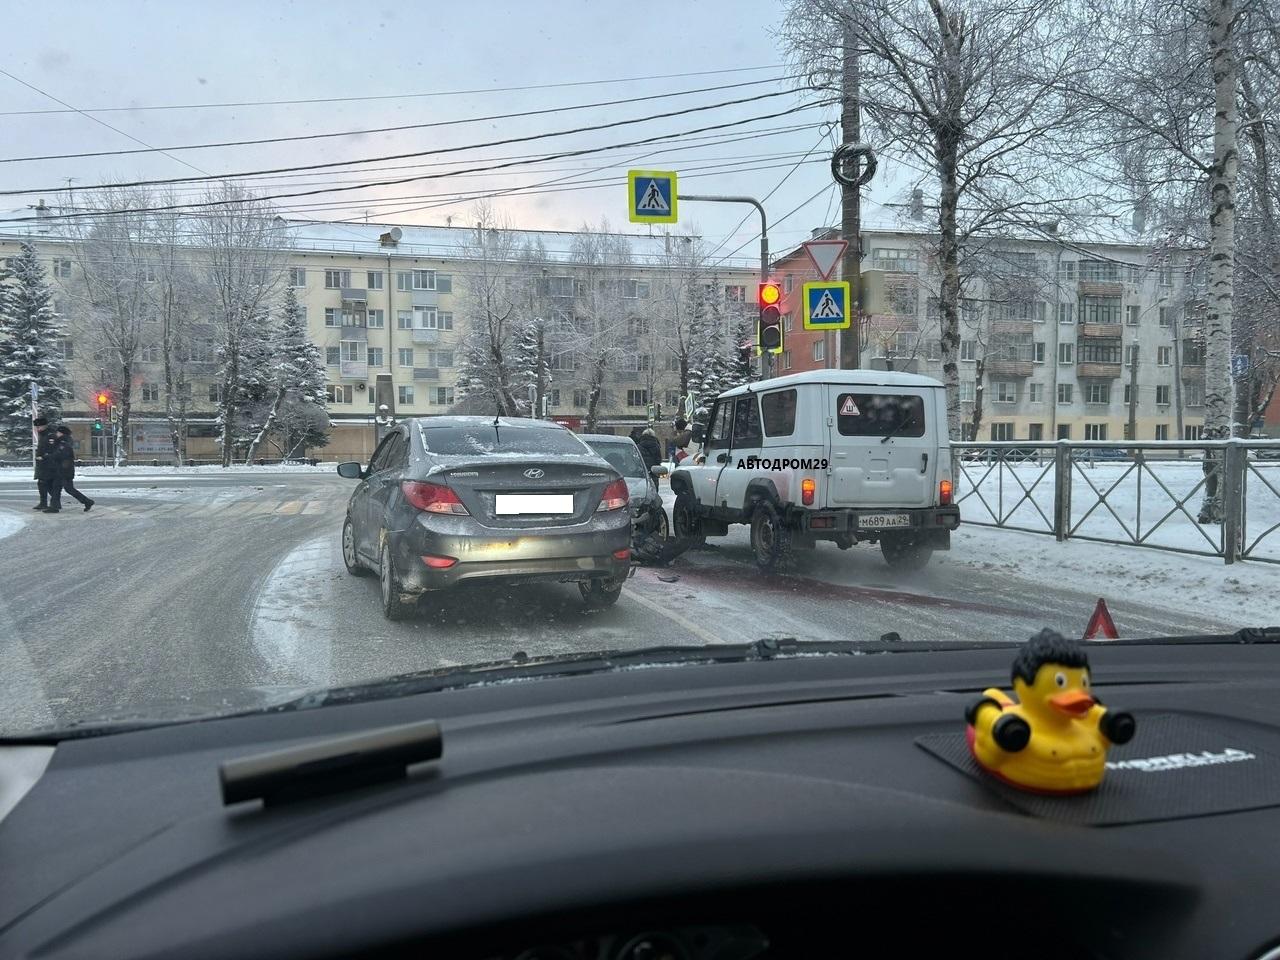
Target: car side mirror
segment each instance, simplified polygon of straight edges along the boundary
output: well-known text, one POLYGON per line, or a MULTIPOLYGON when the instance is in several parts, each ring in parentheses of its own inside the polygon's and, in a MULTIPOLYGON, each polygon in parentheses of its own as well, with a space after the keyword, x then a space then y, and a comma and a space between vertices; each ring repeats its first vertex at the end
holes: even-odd
POLYGON ((668 475, 668 468, 664 465, 660 464, 656 464, 651 467, 649 472, 653 477, 658 478, 668 475))
POLYGON ((695 424, 691 430, 691 435, 692 439, 695 443, 702 444, 705 438, 705 428, 699 424, 695 424))
POLYGON ((344 462, 337 465, 337 473, 342 477, 348 479, 362 479, 363 475, 363 470, 361 464, 357 462, 344 462))

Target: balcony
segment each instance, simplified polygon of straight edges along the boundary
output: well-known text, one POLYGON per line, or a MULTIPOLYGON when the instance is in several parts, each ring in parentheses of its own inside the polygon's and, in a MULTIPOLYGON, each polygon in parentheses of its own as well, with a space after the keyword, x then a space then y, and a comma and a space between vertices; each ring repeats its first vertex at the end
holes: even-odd
POLYGON ((615 370, 615 377, 618 382, 639 382, 639 371, 615 370))
POLYGON ((1102 281, 1080 280, 1078 284, 1078 292, 1080 296, 1092 296, 1117 298, 1123 296, 1125 285, 1120 281, 1102 281))
POLYGON ((439 380, 439 367, 433 367, 421 368, 415 367, 413 370, 413 378, 415 381, 426 380, 439 380))
POLYGON ((1014 320, 991 320, 991 334, 998 335, 1029 336, 1034 334, 1035 325, 1032 321, 1014 320))
POLYGON ((1189 382, 1204 382, 1205 368, 1203 364, 1182 363, 1181 368, 1181 380, 1189 382))
POLYGON ((432 290, 425 290, 415 289, 411 291, 411 304, 414 306, 436 306, 438 303, 438 295, 436 291, 432 290))
POLYGON ((358 379, 363 380, 367 378, 368 363, 363 360, 342 360, 340 363, 340 377, 343 379, 358 379))
POLYGON ((1083 338, 1095 338, 1120 339, 1122 335, 1122 324, 1118 323, 1080 323, 1079 328, 1079 336, 1083 338))
POLYGON ((439 331, 435 329, 419 328, 412 329, 412 339, 414 343, 433 344, 439 342, 439 331))
POLYGON ((367 303, 367 289, 342 287, 341 290, 341 298, 344 303, 367 303))
POLYGON ((367 342, 368 338, 367 326, 349 325, 344 324, 340 329, 341 331, 340 339, 346 341, 367 342))
POLYGON ((989 359, 985 363, 985 371, 988 376, 1000 376, 1029 377, 1033 374, 1034 365, 1031 360, 989 359))
POLYGON ((1077 377, 1081 379, 1114 379, 1121 377, 1122 369, 1121 363, 1082 362, 1077 364, 1077 377))

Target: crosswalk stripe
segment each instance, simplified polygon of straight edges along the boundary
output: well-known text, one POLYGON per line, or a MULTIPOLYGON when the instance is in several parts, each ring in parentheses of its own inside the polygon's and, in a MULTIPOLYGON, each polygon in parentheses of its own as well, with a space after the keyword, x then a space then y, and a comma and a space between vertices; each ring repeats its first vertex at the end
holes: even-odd
POLYGON ((277 515, 294 515, 300 512, 303 506, 303 502, 298 500, 292 500, 281 504, 272 512, 277 515))

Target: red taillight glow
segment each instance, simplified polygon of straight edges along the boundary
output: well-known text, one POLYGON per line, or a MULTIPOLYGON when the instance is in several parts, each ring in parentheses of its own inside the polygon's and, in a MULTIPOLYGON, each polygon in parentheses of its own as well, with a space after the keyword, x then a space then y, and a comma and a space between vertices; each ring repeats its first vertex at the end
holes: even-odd
POLYGON ((816 480, 812 478, 803 478, 801 484, 802 504, 808 506, 814 503, 816 488, 816 480))
POLYGON ((627 560, 630 556, 630 548, 623 548, 613 552, 613 558, 620 560, 627 560))
POLYGON ((468 511, 461 502, 456 493, 446 486, 422 481, 401 481, 401 490, 406 500, 415 508, 422 511, 445 514, 468 515, 468 511))
POLYGON ((953 484, 951 480, 944 479, 939 482, 939 501, 940 505, 949 505, 952 503, 953 489, 953 484))
POLYGON ((597 511, 610 511, 625 508, 628 504, 628 492, 626 482, 620 478, 609 483, 604 490, 597 511))
POLYGON ((448 568, 454 565, 458 562, 456 558, 439 556, 423 555, 422 559, 426 566, 432 568, 441 569, 448 568))

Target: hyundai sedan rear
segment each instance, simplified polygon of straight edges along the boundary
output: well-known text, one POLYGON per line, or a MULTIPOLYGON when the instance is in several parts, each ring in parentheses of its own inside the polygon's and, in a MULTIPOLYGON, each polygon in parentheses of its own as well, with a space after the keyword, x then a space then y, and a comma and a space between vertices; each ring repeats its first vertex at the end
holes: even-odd
POLYGON ((630 521, 626 480, 563 426, 539 420, 471 417, 432 417, 403 421, 387 434, 365 469, 356 463, 339 464, 338 473, 361 482, 349 501, 342 537, 343 561, 351 574, 379 573, 384 614, 391 620, 409 616, 422 594, 467 580, 576 582, 588 606, 603 607, 616 602, 630 567, 630 521))

